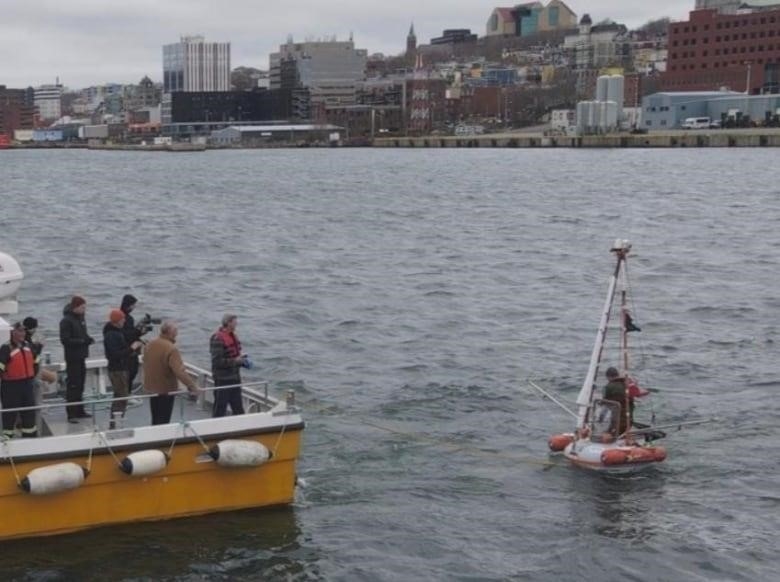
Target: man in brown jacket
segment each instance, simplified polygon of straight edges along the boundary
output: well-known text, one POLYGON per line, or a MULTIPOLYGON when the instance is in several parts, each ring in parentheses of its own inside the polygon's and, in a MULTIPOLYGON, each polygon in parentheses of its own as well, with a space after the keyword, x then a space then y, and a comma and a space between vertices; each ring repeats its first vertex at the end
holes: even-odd
POLYGON ((167 321, 161 325, 159 336, 148 343, 144 351, 143 365, 144 369, 144 388, 146 392, 158 394, 150 399, 151 412, 153 425, 170 423, 175 397, 170 394, 179 390, 179 382, 185 385, 190 392, 196 395, 199 391, 195 383, 185 369, 181 356, 175 342, 178 332, 178 328, 175 322, 167 321))

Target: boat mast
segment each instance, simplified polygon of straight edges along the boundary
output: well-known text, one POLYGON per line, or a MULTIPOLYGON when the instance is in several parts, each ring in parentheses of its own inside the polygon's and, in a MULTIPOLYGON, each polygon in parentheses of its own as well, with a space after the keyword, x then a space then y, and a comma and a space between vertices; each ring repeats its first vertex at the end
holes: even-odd
POLYGON ((577 399, 578 411, 577 428, 583 428, 587 421, 588 412, 591 406, 595 386, 595 382, 604 347, 610 314, 614 300, 618 281, 624 261, 631 248, 631 244, 625 240, 617 239, 611 250, 617 256, 617 262, 612 276, 610 280, 606 299, 602 314, 596 339, 591 357, 588 371, 582 387, 577 399))

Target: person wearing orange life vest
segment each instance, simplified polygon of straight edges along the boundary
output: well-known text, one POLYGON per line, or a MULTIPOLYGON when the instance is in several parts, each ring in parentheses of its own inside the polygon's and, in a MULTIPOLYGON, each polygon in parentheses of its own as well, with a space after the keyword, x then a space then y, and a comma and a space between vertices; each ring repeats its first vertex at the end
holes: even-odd
POLYGON ((31 407, 35 407, 35 400, 33 382, 37 372, 38 364, 37 358, 30 343, 25 339, 26 329, 22 323, 18 322, 11 327, 10 341, 0 346, 0 402, 3 408, 2 417, 3 433, 6 438, 13 438, 15 431, 14 429, 17 415, 21 416, 21 432, 23 437, 37 437, 37 431, 35 410, 30 410, 18 412, 14 411, 7 412, 8 409, 31 407))
POLYGON ((240 342, 235 332, 237 325, 237 316, 233 314, 226 314, 222 319, 222 325, 210 338, 210 352, 212 364, 212 374, 215 386, 230 386, 232 387, 215 391, 213 411, 213 417, 222 417, 226 415, 228 404, 233 415, 245 414, 242 399, 240 367, 249 367, 249 360, 242 354, 240 342))

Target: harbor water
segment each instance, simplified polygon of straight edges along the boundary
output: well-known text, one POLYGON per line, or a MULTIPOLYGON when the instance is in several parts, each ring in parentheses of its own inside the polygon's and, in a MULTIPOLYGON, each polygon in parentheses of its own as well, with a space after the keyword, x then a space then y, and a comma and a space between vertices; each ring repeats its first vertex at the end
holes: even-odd
MULTIPOLYGON (((0 153, 0 249, 16 257, 25 272, 21 316, 36 315, 54 358, 60 355, 57 328, 63 305, 73 292, 86 296, 89 331, 97 338, 108 313, 128 291, 141 299, 137 311, 180 322, 179 344, 186 360, 208 367, 208 338, 225 311, 239 313, 239 335, 255 366, 243 373, 246 380, 267 380, 279 395, 293 388, 307 422, 298 474, 304 482, 292 507, 212 515, 161 523, 131 524, 50 538, 2 543, 0 574, 3 580, 335 580, 752 581, 777 579, 780 488, 777 466, 780 314, 780 184, 774 150, 391 150, 269 150, 168 153, 69 151, 8 151, 0 153), (527 387, 530 378, 572 405, 586 372, 613 261, 608 249, 617 237, 632 239, 636 254, 629 266, 636 333, 632 364, 641 383, 657 392, 637 410, 637 418, 675 424, 706 417, 717 421, 667 432, 668 462, 635 477, 607 477, 576 470, 546 455, 549 435, 572 429, 570 417, 527 387)), ((91 355, 103 356, 99 341, 91 355)))

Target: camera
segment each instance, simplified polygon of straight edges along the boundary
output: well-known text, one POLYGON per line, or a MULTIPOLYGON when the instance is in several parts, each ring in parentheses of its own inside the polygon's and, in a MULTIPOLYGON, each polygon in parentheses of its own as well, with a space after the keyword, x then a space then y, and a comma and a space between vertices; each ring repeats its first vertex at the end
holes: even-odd
POLYGON ((254 366, 253 362, 252 362, 248 356, 244 355, 243 354, 242 359, 241 367, 248 369, 252 369, 254 366))
POLYGON ((155 318, 151 317, 151 315, 147 313, 136 325, 136 329, 138 333, 139 337, 151 331, 152 331, 154 325, 158 325, 162 323, 162 318, 155 318))

